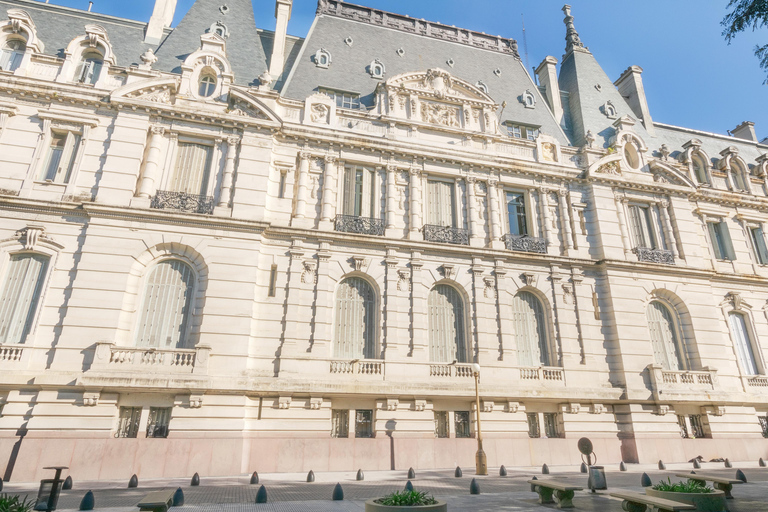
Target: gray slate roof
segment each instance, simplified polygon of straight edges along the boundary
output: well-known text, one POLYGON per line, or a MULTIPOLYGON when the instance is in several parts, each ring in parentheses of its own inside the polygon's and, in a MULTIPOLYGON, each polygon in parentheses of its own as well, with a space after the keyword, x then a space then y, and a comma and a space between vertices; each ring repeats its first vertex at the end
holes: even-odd
POLYGON ((482 81, 488 86, 489 95, 499 104, 506 100, 507 104, 500 120, 541 127, 542 132, 555 137, 564 144, 568 142, 542 96, 521 62, 515 56, 392 29, 368 23, 321 14, 316 18, 296 63, 282 92, 284 96, 301 100, 316 92, 321 87, 359 93, 363 102, 370 107, 373 103, 375 89, 381 80, 371 78, 367 70, 373 60, 379 58, 386 68, 385 79, 404 73, 423 71, 432 68, 441 68, 473 84, 482 81), (321 47, 331 53, 332 63, 328 69, 318 68, 313 61, 314 54, 321 47), (537 108, 527 110, 518 99, 527 89, 537 96, 537 108), (352 38, 352 46, 345 42, 347 36, 352 38), (401 58, 396 51, 401 48, 405 51, 401 58), (493 72, 498 68, 501 72, 498 76, 493 72), (453 68, 446 62, 453 59, 453 68))

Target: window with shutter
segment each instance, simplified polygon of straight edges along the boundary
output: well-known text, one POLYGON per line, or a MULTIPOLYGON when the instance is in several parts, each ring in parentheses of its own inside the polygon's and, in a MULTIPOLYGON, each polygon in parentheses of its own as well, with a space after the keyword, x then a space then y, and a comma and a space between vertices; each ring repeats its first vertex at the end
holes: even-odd
POLYGON ((0 294, 0 344, 24 343, 32 328, 42 290, 48 264, 49 258, 45 256, 34 254, 17 254, 11 256, 6 269, 0 294))
POLYGON ((525 194, 516 192, 507 192, 507 206, 509 233, 515 235, 524 236, 528 234, 525 198, 525 194))
POLYGON ((167 260, 159 263, 152 268, 146 279, 143 302, 140 310, 141 314, 137 325, 136 342, 137 346, 164 348, 185 348, 195 278, 193 270, 184 262, 177 260, 167 260))
POLYGON ((103 65, 103 57, 98 52, 89 52, 84 54, 76 72, 75 77, 76 81, 86 84, 96 84, 99 80, 103 65))
POLYGON ((763 229, 762 227, 751 227, 750 232, 756 257, 759 264, 764 265, 768 264, 768 248, 766 245, 766 241, 763 229))
POLYGON ((48 148, 48 153, 45 162, 42 179, 46 181, 65 184, 69 182, 76 158, 81 139, 81 135, 71 132, 52 132, 50 144, 48 148))
POLYGON ((654 226, 652 211, 650 207, 646 205, 630 205, 629 209, 632 231, 635 247, 654 249, 658 248, 656 233, 654 226))
POLYGON ((178 152, 175 169, 169 184, 169 191, 196 195, 207 196, 213 148, 210 146, 192 143, 180 142, 178 146, 178 152))
POLYGON ((647 308, 647 320, 650 332, 655 361, 666 370, 672 370, 676 371, 688 369, 688 364, 684 356, 685 352, 681 347, 677 324, 675 317, 668 307, 658 301, 652 301, 647 308))
POLYGON ((743 372, 747 375, 757 375, 759 370, 753 346, 752 338, 748 330, 746 318, 742 313, 733 312, 729 314, 729 321, 732 334, 736 348, 737 355, 743 372))
POLYGON ((17 39, 11 39, 6 42, 0 54, 0 69, 7 71, 12 72, 20 67, 26 48, 25 42, 17 39))
POLYGON ((444 362, 449 363, 455 361, 465 363, 469 360, 468 348, 465 341, 464 313, 463 300, 458 291, 449 285, 439 285, 431 290, 428 301, 430 360, 434 362, 444 362))
POLYGON ((376 340, 376 295, 371 285, 362 278, 352 277, 341 282, 337 290, 336 303, 336 316, 334 350, 334 357, 346 359, 377 359, 376 340))
POLYGON ((453 182, 430 180, 428 183, 428 216, 427 214, 428 224, 443 227, 457 227, 456 223, 455 206, 455 186, 453 182))
POLYGON ((728 228, 724 221, 717 222, 708 222, 707 224, 714 253, 717 260, 735 260, 735 256, 728 228))
POLYGON ((343 209, 344 215, 358 217, 377 218, 375 195, 375 170, 358 167, 346 167, 344 175, 344 194, 343 209))
POLYGON ((518 364, 522 366, 547 366, 551 364, 544 311, 540 300, 529 292, 521 292, 512 299, 512 310, 518 354, 518 364))
POLYGON ((707 173, 708 164, 704 157, 699 154, 693 155, 692 162, 693 170, 696 178, 699 184, 705 185, 709 184, 709 179, 707 173))

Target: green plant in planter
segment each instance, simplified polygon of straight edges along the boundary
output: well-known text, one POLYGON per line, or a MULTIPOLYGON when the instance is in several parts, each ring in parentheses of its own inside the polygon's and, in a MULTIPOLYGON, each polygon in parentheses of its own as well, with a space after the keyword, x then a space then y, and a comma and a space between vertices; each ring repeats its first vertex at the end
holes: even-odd
POLYGON ((0 512, 31 512, 34 505, 34 500, 28 499, 25 495, 24 499, 19 496, 12 496, 8 494, 0 494, 0 512))
POLYGON ((695 480, 687 480, 687 482, 678 482, 672 483, 670 477, 665 481, 661 481, 652 487, 653 490, 664 492, 693 493, 699 493, 706 494, 716 492, 710 487, 706 486, 703 482, 695 480))
POLYGON ((387 506, 424 506, 437 504, 437 500, 432 496, 428 496, 426 492, 412 491, 402 491, 400 492, 395 492, 379 499, 375 500, 376 503, 387 506))

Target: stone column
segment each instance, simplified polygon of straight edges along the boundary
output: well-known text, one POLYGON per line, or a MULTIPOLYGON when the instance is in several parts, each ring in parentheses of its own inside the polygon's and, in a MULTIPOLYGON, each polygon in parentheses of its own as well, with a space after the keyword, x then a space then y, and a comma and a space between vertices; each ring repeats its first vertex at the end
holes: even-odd
POLYGON ((334 319, 334 284, 329 275, 329 271, 331 255, 329 242, 321 241, 318 256, 316 275, 317 286, 315 298, 315 310, 313 335, 310 349, 315 358, 331 358, 333 353, 331 336, 332 332, 332 323, 334 319))
POLYGON ((409 230, 410 234, 409 238, 413 240, 415 239, 419 239, 419 231, 422 227, 421 214, 421 171, 417 169, 413 168, 409 170, 410 176, 410 223, 409 230))
POLYGON ((615 199, 617 210, 620 232, 622 241, 624 248, 625 256, 628 257, 631 252, 630 242, 628 236, 626 215, 625 211, 628 200, 624 197, 616 197, 615 199))
POLYGON ((491 239, 492 245, 496 242, 500 241, 502 237, 502 228, 500 220, 499 197, 498 180, 489 180, 487 190, 490 206, 490 215, 491 239))
POLYGON ((510 281, 507 277, 507 270, 504 264, 503 260, 496 260, 494 273, 496 277, 498 317, 499 321, 500 343, 499 349, 500 359, 505 361, 505 366, 517 366, 517 350, 511 311, 511 286, 510 281))
MULTIPOLYGON (((475 177, 469 175, 466 179, 467 205, 468 226, 471 245, 476 245, 477 242, 478 230, 476 194, 476 185, 477 181, 475 177)), ((457 190, 458 188, 458 179, 457 181, 457 190)))
POLYGON ((309 178, 310 156, 309 152, 301 152, 300 155, 297 197, 294 218, 301 219, 305 218, 307 199, 309 192, 309 178))
POLYGON ((288 282, 288 291, 286 299, 286 320, 280 352, 279 373, 299 373, 299 363, 295 360, 300 354, 300 331, 299 327, 301 323, 306 323, 307 316, 305 311, 302 311, 302 277, 305 271, 304 260, 305 253, 301 239, 295 239, 289 251, 290 259, 288 282))
POLYGON ((427 284, 423 282, 429 273, 422 270, 424 262, 422 261, 420 252, 413 252, 411 259, 411 349, 411 354, 415 361, 426 362, 429 360, 429 341, 428 332, 427 299, 428 288, 427 284))
POLYGON ((393 229, 395 226, 395 218, 397 206, 396 200, 397 198, 396 175, 397 169, 395 165, 387 165, 386 168, 387 175, 386 188, 386 229, 393 229))
POLYGON ((672 251, 673 256, 675 260, 679 259, 679 255, 676 241, 668 210, 669 206, 669 201, 665 199, 657 203, 658 208, 660 213, 666 241, 668 249, 672 251))
MULTIPOLYGON (((384 358, 387 360, 395 360, 400 359, 401 350, 406 347, 401 347, 398 341, 399 318, 397 305, 399 298, 398 288, 399 278, 399 270, 398 272, 399 261, 393 248, 388 248, 386 260, 386 285, 384 299, 385 327, 383 340, 384 344, 384 358)), ((402 350, 403 354, 406 350, 402 350)))
POLYGON ((573 240, 570 223, 570 211, 567 198, 568 192, 565 188, 558 191, 558 192, 561 221, 561 227, 563 234, 565 255, 573 248, 573 240))
POLYGON ((161 173, 161 146, 165 128, 161 126, 152 126, 151 130, 150 147, 140 187, 139 197, 149 198, 155 195, 158 183, 161 173))
POLYGON ((334 194, 333 193, 335 177, 337 170, 335 165, 336 159, 332 156, 326 156, 325 158, 322 193, 321 222, 331 222, 332 220, 334 206, 333 199, 334 194))
POLYGON ((479 261, 474 261, 472 267, 473 277, 474 307, 474 316, 476 320, 476 329, 472 338, 477 345, 477 361, 482 367, 494 363, 498 360, 498 340, 495 327, 497 319, 497 311, 495 306, 496 290, 496 285, 494 277, 485 274, 485 269, 479 261))
POLYGON ((240 141, 240 137, 232 136, 227 139, 227 152, 225 165, 223 173, 220 195, 218 206, 221 207, 229 207, 232 195, 233 180, 235 169, 235 162, 237 150, 237 147, 240 141))
POLYGON ((552 233, 549 206, 549 190, 541 186, 538 190, 541 214, 543 230, 542 237, 547 240, 548 247, 556 245, 555 244, 552 238, 552 233))

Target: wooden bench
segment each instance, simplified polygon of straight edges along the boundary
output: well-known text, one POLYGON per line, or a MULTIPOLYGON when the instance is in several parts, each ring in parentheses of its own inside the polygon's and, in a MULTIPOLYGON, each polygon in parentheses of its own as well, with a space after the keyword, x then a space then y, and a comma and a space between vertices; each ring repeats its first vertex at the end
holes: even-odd
POLYGON ((137 505, 141 511, 163 512, 167 512, 172 505, 175 491, 173 490, 161 490, 148 493, 137 505))
POLYGON ((562 482, 550 479, 533 479, 528 482, 539 496, 539 504, 545 504, 556 503, 558 508, 574 508, 572 501, 574 495, 574 491, 582 491, 583 487, 568 485, 562 482))
POLYGON ((723 477, 716 475, 700 473, 684 473, 675 473, 675 476, 703 482, 711 481, 716 489, 724 491, 726 499, 733 499, 731 492, 734 484, 738 484, 745 483, 740 480, 723 477))
POLYGON ((696 510, 696 506, 691 504, 674 501, 655 497, 632 491, 619 491, 610 493, 610 496, 624 500, 622 508, 626 511, 631 512, 644 512, 648 510, 651 512, 663 511, 674 512, 689 510, 696 510))

